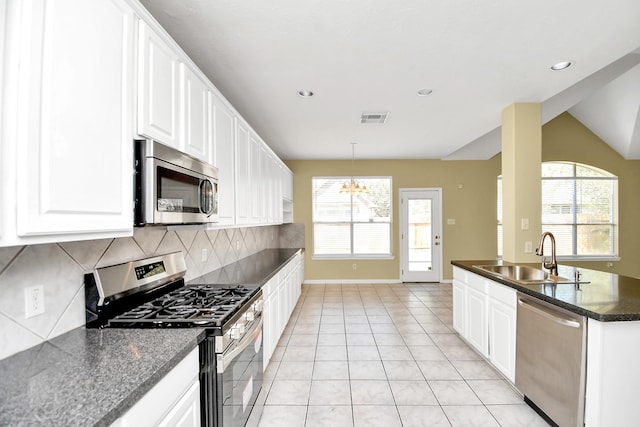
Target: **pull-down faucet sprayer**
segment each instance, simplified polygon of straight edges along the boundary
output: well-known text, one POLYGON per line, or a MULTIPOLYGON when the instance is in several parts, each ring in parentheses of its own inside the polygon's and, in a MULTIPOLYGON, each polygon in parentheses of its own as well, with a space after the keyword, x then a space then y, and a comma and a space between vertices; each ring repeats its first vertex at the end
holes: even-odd
POLYGON ((555 238, 551 232, 544 232, 541 237, 540 241, 539 246, 536 250, 536 255, 543 257, 542 260, 542 267, 548 269, 551 275, 557 276, 558 272, 556 256, 556 245, 555 238), (544 256, 544 252, 543 248, 545 239, 549 235, 551 242, 551 247, 552 253, 550 262, 548 262, 544 256))

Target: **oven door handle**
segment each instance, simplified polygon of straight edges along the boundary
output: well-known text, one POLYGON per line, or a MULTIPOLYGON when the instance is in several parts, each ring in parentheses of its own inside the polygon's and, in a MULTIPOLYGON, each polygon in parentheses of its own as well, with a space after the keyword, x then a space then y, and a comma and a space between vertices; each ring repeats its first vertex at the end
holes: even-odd
POLYGON ((242 339, 234 348, 217 355, 217 373, 223 373, 226 366, 239 354, 253 342, 257 330, 261 329, 263 322, 262 316, 260 316, 253 324, 250 331, 246 333, 242 339))

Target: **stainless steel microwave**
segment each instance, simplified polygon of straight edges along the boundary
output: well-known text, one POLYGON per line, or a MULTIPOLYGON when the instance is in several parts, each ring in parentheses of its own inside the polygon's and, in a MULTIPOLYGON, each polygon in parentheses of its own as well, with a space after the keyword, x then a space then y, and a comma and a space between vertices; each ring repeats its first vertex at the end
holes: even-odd
POLYGON ((153 140, 135 140, 135 226, 151 224, 198 224, 218 221, 218 171, 216 167, 153 140))

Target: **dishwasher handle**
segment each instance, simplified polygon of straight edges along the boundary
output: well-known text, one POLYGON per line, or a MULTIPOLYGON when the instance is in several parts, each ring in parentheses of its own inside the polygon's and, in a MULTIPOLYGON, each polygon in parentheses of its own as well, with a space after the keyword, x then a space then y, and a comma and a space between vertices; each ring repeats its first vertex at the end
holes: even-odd
POLYGON ((581 322, 563 316, 559 313, 551 311, 534 303, 518 298, 518 304, 523 307, 532 311, 544 317, 562 325, 574 328, 581 328, 581 322))

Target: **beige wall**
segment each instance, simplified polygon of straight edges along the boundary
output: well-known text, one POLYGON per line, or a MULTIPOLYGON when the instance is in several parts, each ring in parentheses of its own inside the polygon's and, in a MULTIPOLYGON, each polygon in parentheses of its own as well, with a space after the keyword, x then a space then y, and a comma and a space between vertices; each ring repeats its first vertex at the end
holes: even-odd
POLYGON ((453 259, 494 259, 497 253, 496 230, 496 179, 500 172, 500 157, 487 161, 394 160, 356 160, 354 169, 357 176, 392 176, 393 190, 392 260, 357 260, 357 271, 352 269, 353 260, 312 260, 313 248, 313 230, 311 206, 311 177, 316 176, 349 176, 352 172, 352 161, 286 161, 294 174, 294 222, 305 224, 306 257, 305 262, 305 280, 368 280, 373 279, 398 280, 400 265, 399 238, 399 188, 442 188, 443 236, 443 279, 452 279, 452 268, 449 262, 453 259), (446 218, 456 219, 456 225, 446 225, 446 218), (458 189, 458 184, 463 184, 463 189, 458 189))
MULTIPOLYGON (((305 264, 305 280, 338 280, 399 279, 399 253, 398 188, 442 188, 443 220, 443 276, 445 280, 452 278, 451 260, 495 259, 497 253, 496 232, 496 178, 501 172, 501 159, 499 155, 486 161, 395 160, 355 161, 355 174, 361 176, 391 176, 393 180, 393 209, 392 244, 393 260, 357 260, 358 270, 352 270, 353 260, 312 260, 313 249, 311 203, 311 176, 349 176, 352 172, 352 161, 286 161, 294 174, 294 222, 305 224, 306 257, 305 264), (446 225, 447 218, 454 218, 457 225, 446 225), (458 189, 458 184, 463 184, 463 189, 458 189)), ((640 278, 640 222, 637 218, 640 211, 640 161, 626 161, 569 114, 565 113, 547 124, 542 129, 543 146, 542 161, 563 160, 589 164, 609 171, 619 177, 619 253, 621 260, 609 268, 606 262, 576 263, 582 266, 640 278)))
POLYGON ((543 161, 572 161, 595 166, 608 171, 618 176, 619 204, 619 240, 618 251, 621 261, 613 263, 611 268, 607 267, 607 262, 572 263, 572 264, 634 277, 640 277, 640 220, 638 220, 640 212, 640 161, 625 160, 571 115, 566 112, 542 127, 543 142, 542 157, 543 161))

